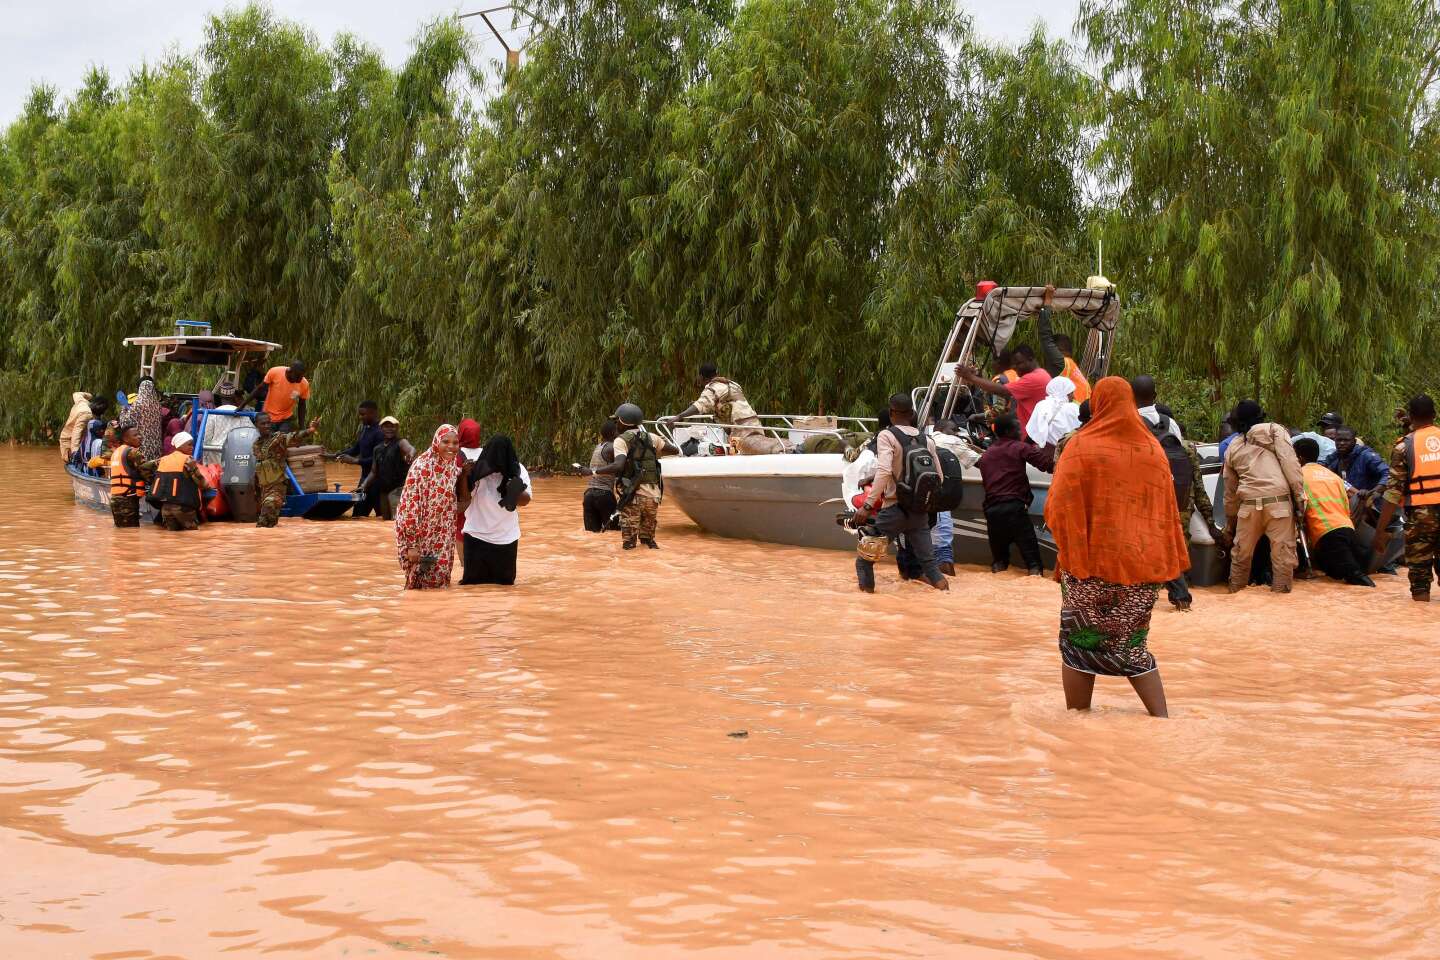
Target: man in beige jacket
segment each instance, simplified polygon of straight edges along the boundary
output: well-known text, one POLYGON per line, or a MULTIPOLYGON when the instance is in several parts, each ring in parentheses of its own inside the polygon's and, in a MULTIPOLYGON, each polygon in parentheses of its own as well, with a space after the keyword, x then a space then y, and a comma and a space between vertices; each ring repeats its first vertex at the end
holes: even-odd
POLYGON ((74 452, 82 447, 85 439, 86 427, 91 417, 90 401, 93 396, 87 392, 75 391, 72 395, 72 404, 66 420, 60 432, 59 443, 62 462, 69 462, 74 452))
POLYGON ((1238 404, 1230 418, 1240 436, 1227 448, 1224 465, 1225 502, 1228 535, 1233 539, 1229 584, 1230 593, 1244 589, 1249 582, 1254 549, 1261 536, 1269 537, 1273 573, 1271 591, 1290 593, 1296 564, 1297 516, 1304 517, 1305 507, 1303 475, 1286 427, 1265 420, 1259 404, 1248 400, 1238 404))

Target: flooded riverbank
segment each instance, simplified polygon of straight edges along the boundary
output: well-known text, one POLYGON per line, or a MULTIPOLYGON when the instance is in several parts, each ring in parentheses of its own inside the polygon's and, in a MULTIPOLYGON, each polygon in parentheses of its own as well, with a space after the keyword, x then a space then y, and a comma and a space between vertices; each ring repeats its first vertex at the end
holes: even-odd
POLYGON ((1440 661, 1440 609, 1412 604, 1397 577, 1373 591, 1302 582, 1291 596, 1199 590, 1194 614, 1158 611, 1152 637, 1174 717, 1150 720, 1123 681, 1101 679, 1091 715, 1067 714, 1059 691, 1055 584, 967 567, 946 596, 884 576, 875 597, 855 592, 850 555, 708 538, 670 507, 662 511, 661 550, 628 552, 580 529, 579 481, 541 480, 523 520, 518 586, 403 594, 387 523, 284 521, 276 531, 220 523, 190 535, 112 528, 108 516, 75 505, 52 450, 0 449, 0 957, 129 958, 248 956, 645 957, 1425 958, 1440 955, 1440 661))

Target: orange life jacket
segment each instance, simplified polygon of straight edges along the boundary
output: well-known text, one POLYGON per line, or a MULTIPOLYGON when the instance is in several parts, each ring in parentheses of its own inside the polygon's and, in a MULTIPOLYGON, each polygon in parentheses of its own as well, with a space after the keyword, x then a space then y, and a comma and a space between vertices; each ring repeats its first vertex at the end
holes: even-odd
POLYGON ((170 503, 192 509, 198 509, 201 496, 199 487, 185 469, 191 458, 189 454, 176 450, 162 458, 157 464, 153 496, 156 501, 163 503, 170 503))
POLYGON ((146 486, 143 477, 137 474, 132 475, 126 460, 126 454, 133 448, 122 444, 113 452, 110 463, 110 493, 112 497, 121 496, 145 496, 146 486))
POLYGON ((1088 380, 1081 371, 1079 365, 1071 357, 1066 357, 1064 366, 1061 375, 1071 380, 1076 385, 1072 401, 1078 404, 1087 401, 1091 395, 1091 388, 1088 380))
POLYGON ((1306 532, 1312 545, 1318 542, 1320 538, 1338 528, 1354 528, 1349 512, 1349 500, 1344 481, 1335 473, 1317 463, 1308 463, 1302 469, 1302 479, 1306 497, 1307 507, 1305 516, 1306 532))
POLYGON ((1440 427, 1432 425, 1417 430, 1405 438, 1403 442, 1409 476, 1405 492, 1405 506, 1440 506, 1440 427))

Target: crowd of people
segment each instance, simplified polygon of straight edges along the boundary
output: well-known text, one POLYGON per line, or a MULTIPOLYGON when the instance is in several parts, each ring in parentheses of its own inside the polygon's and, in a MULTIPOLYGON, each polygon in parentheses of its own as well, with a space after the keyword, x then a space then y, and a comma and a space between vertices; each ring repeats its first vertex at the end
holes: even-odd
MULTIPOLYGON (((1049 287, 1038 318, 1041 352, 1021 343, 998 355, 992 377, 958 365, 950 385, 962 395, 967 437, 952 418, 920 424, 910 394, 892 395, 875 432, 848 447, 846 459, 869 458, 848 522, 857 535, 856 577, 861 591, 874 592, 876 563, 894 546, 901 575, 946 591, 954 571, 952 515, 965 466, 979 471, 992 572, 1001 573, 1017 554, 1029 575, 1046 574, 1032 513, 1031 470, 1052 474, 1043 520, 1054 539, 1062 596, 1060 643, 1066 701, 1072 707, 1088 706, 1095 675, 1127 676, 1151 714, 1165 715, 1164 690, 1145 639, 1160 587, 1178 611, 1191 609, 1189 541, 1200 536, 1228 551, 1230 592, 1258 583, 1288 593, 1296 576, 1320 572, 1346 584, 1374 587, 1373 572, 1396 572, 1386 553, 1402 512, 1411 596, 1429 601, 1440 538, 1440 434, 1431 397, 1420 394, 1397 414, 1403 433, 1386 459, 1365 443, 1337 412, 1325 413, 1304 433, 1270 421, 1257 401, 1243 400, 1222 420, 1218 449, 1225 522, 1218 526, 1198 448, 1158 396, 1153 377, 1107 377, 1091 387, 1064 336, 1051 333, 1049 287), (1356 526, 1374 530, 1368 548, 1356 526)), ((397 558, 408 589, 450 586, 457 553, 463 565, 461 584, 514 584, 522 509, 533 500, 531 478, 508 435, 494 434, 482 443, 477 421, 438 427, 427 449, 418 453, 372 400, 359 405, 356 440, 331 458, 360 466, 354 515, 394 519, 397 558)), ((76 392, 61 437, 61 457, 88 471, 108 470, 115 525, 138 526, 142 498, 157 504, 157 522, 173 530, 195 529, 210 481, 193 457, 196 439, 183 429, 193 403, 238 411, 258 401, 254 455, 260 526, 273 526, 286 499, 286 453, 313 437, 318 420, 299 430, 311 391, 302 363, 249 371, 245 385, 227 397, 172 401, 144 377, 117 417, 107 420, 108 400, 76 392)), ((575 464, 587 481, 580 508, 585 530, 619 531, 622 549, 657 548, 656 527, 663 490, 662 456, 694 453, 693 444, 727 441, 732 455, 805 450, 765 430, 739 385, 708 363, 700 368, 700 396, 681 413, 658 421, 666 428, 693 417, 713 417, 729 434, 665 437, 646 429, 641 407, 625 402, 602 425, 588 465, 575 464)))

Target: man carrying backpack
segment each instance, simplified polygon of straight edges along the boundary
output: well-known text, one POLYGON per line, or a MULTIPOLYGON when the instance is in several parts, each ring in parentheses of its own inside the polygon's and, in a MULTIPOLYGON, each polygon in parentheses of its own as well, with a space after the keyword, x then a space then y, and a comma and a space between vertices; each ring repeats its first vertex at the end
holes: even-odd
MULTIPOLYGON (((949 590, 949 583, 940 571, 929 529, 929 514, 940 507, 945 479, 940 458, 932 441, 924 437, 916 426, 913 402, 908 394, 898 393, 891 396, 889 403, 890 426, 878 433, 876 448, 877 463, 875 477, 868 497, 858 509, 852 521, 856 529, 870 525, 893 540, 903 535, 916 559, 920 562, 925 580, 937 590, 949 590)), ((865 592, 874 592, 874 560, 860 554, 855 560, 859 589, 865 592)))

